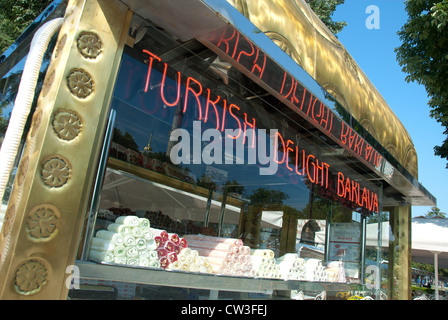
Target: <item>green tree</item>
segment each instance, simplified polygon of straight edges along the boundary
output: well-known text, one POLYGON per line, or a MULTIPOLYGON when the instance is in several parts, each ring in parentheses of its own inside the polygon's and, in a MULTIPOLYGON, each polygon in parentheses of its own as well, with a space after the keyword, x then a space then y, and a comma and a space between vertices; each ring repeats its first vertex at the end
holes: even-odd
POLYGON ((13 1, 7 0, 0 0, 0 52, 4 52, 36 18, 53 0, 17 0, 13 1))
MULTIPOLYGON (((416 262, 412 262, 412 267, 420 270, 428 272, 434 274, 435 272, 435 266, 431 264, 420 263, 416 262)), ((439 276, 446 277, 448 277, 448 269, 446 268, 440 268, 439 266, 439 276)))
POLYGON ((337 6, 343 4, 346 0, 305 0, 310 5, 311 9, 315 12, 322 21, 329 29, 329 30, 335 34, 339 33, 347 24, 345 21, 334 21, 332 17, 335 11, 337 6))
MULTIPOLYGON (((18 0, 14 1, 4 0, 0 0, 0 54, 10 47, 21 34, 36 18, 53 0, 35 0, 31 1, 27 0, 18 0)), ((12 84, 20 80, 20 73, 11 75, 8 79, 4 80, 9 84, 6 85, 0 81, 0 99, 0 133, 5 133, 9 120, 9 114, 4 114, 3 109, 13 102, 17 93, 10 88, 16 88, 17 85, 12 84)))
POLYGON ((428 217, 432 217, 437 216, 441 217, 446 218, 446 213, 442 212, 441 212, 440 208, 436 207, 432 207, 430 211, 424 216, 428 217))
MULTIPOLYGON (((448 27, 448 0, 407 0, 405 4, 405 8, 408 14, 408 20, 398 33, 402 43, 401 47, 396 48, 397 59, 404 72, 408 74, 406 80, 408 83, 412 81, 425 86, 429 99, 430 115, 445 128, 444 134, 448 135, 448 27)), ((434 147, 435 155, 448 159, 448 137, 441 145, 434 147)))

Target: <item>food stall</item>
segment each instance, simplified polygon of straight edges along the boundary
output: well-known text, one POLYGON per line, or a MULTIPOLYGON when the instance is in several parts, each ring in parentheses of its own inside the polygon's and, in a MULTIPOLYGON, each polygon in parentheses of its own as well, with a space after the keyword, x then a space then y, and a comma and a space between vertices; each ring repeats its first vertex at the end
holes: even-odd
POLYGON ((271 1, 188 0, 184 1, 94 0, 56 1, 52 12, 65 12, 52 51, 10 194, 6 202, 1 236, 0 297, 12 299, 74 299, 104 297, 120 299, 346 299, 353 295, 395 299, 405 299, 410 289, 410 205, 433 205, 436 199, 417 181, 416 152, 404 128, 339 42, 314 15, 304 1, 285 2, 285 7, 271 1), (366 249, 366 224, 380 221, 385 211, 390 214, 392 232, 399 234, 388 257, 394 266, 385 287, 369 271, 381 272, 382 249, 380 235, 377 247, 366 249), (286 21, 290 12, 296 13, 292 23, 307 45, 295 43, 282 23, 274 26, 265 21, 268 13, 286 21), (377 270, 366 264, 373 257, 377 270), (364 103, 354 105, 355 96, 364 103), (266 9, 260 14, 257 4, 266 9))

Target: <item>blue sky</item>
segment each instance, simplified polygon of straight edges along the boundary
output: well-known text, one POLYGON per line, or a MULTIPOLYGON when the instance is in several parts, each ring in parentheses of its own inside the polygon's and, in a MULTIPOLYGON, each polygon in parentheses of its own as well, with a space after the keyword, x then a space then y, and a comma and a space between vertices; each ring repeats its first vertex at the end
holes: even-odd
MULTIPOLYGON (((448 213, 448 199, 447 195, 448 169, 446 169, 446 161, 434 155, 433 148, 444 140, 443 129, 436 121, 429 116, 428 98, 424 87, 414 83, 408 84, 405 80, 406 74, 402 72, 396 59, 395 48, 400 46, 401 42, 397 34, 408 18, 404 8, 404 0, 345 0, 344 4, 338 7, 333 17, 337 21, 344 20, 349 24, 338 35, 339 39, 385 99, 409 132, 417 151, 419 162, 419 182, 437 198, 437 206, 444 212, 448 213), (373 4, 379 8, 379 29, 370 29, 366 27, 366 21, 372 13, 366 13, 366 8, 373 4)), ((429 211, 431 207, 412 207, 413 216, 424 215, 429 211)))

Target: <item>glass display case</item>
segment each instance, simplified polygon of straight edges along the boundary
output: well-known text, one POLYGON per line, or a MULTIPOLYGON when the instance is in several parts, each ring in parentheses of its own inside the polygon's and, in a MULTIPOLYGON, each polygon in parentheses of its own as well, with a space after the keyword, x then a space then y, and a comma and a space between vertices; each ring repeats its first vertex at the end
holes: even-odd
MULTIPOLYGON (((28 119, 22 134, 23 147, 11 154, 18 162, 3 177, 9 178, 0 209, 0 299, 274 299, 411 299, 411 206, 436 206, 436 200, 417 180, 417 154, 408 133, 368 79, 363 76, 346 50, 310 10, 305 1, 290 2, 205 0, 165 1, 139 0, 55 0, 0 59, 0 82, 3 125, 7 122, 19 85, 32 38, 50 23, 52 38, 43 59, 28 119)), ((0 140, 7 126, 1 125, 0 140)))
POLYGON ((365 228, 367 220, 377 215, 381 207, 381 186, 367 179, 369 172, 355 163, 345 151, 214 52, 196 40, 182 42, 146 20, 145 32, 137 41, 125 47, 110 109, 109 124, 87 224, 77 263, 85 290, 72 290, 69 297, 81 298, 94 290, 108 290, 111 298, 132 298, 153 299, 165 297, 180 299, 203 298, 291 298, 295 299, 326 298, 343 299, 350 293, 366 290, 375 296, 374 290, 365 286, 366 255, 365 228))

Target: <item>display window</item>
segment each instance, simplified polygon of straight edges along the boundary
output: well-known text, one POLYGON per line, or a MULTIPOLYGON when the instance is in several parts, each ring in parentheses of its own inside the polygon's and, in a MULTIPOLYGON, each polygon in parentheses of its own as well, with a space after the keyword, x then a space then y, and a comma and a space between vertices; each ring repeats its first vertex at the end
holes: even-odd
MULTIPOLYGON (((130 285, 131 296, 152 299, 160 298, 160 293, 179 299, 211 297, 218 291, 221 298, 249 298, 259 294, 267 298, 277 294, 290 298, 317 297, 323 292, 334 297, 348 291, 364 289, 368 258, 379 260, 375 246, 366 251, 365 225, 374 220, 382 210, 381 185, 376 183, 373 171, 359 164, 349 152, 304 117, 296 113, 229 62, 223 55, 196 40, 181 42, 148 21, 146 32, 131 45, 125 47, 110 106, 110 120, 96 186, 93 194, 91 211, 81 250, 82 259, 104 267, 104 280, 84 279, 86 285, 111 287, 112 298, 130 298, 123 285, 108 279, 106 268, 117 267, 125 273, 133 270, 146 279, 130 285)), ((307 102, 322 125, 331 126, 333 116, 324 105, 309 97, 307 102)), ((293 94, 304 97, 310 93, 303 89, 293 94)), ((261 66, 263 61, 260 53, 257 65, 261 66)))

